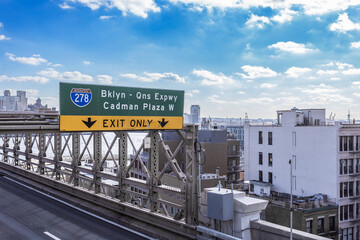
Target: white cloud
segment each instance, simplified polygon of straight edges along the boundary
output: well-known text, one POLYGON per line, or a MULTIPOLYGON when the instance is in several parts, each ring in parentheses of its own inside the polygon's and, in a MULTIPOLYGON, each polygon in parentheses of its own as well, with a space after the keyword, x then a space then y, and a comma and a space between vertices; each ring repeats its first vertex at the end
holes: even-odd
POLYGON ((320 84, 318 85, 310 85, 309 88, 304 89, 300 90, 304 93, 311 94, 315 94, 317 95, 322 94, 326 94, 335 93, 339 91, 339 90, 331 86, 329 86, 324 84, 320 84))
POLYGON ((0 41, 5 40, 9 40, 12 38, 8 37, 4 36, 6 35, 0 35, 0 41))
POLYGON ((255 66, 245 65, 241 67, 242 70, 248 74, 246 75, 247 74, 238 73, 236 73, 244 78, 250 79, 261 78, 265 78, 274 77, 278 75, 276 72, 267 67, 267 68, 260 66, 255 66))
POLYGON ((337 70, 318 70, 317 73, 319 75, 333 75, 339 73, 337 70))
POLYGON ((302 68, 296 67, 292 67, 290 68, 284 73, 287 74, 287 77, 292 78, 298 78, 302 75, 303 75, 312 71, 310 68, 302 68))
POLYGON ((89 82, 93 82, 93 78, 91 76, 84 74, 83 74, 78 71, 68 72, 69 71, 61 73, 52 68, 47 68, 49 69, 43 70, 37 73, 38 75, 46 77, 51 79, 51 78, 63 81, 72 81, 89 82))
POLYGON ((336 31, 341 33, 345 33, 348 31, 356 30, 360 30, 360 23, 355 23, 350 20, 347 13, 343 13, 342 15, 341 13, 335 23, 332 23, 330 26, 330 30, 332 31, 336 31))
POLYGON ((263 98, 250 98, 245 101, 249 103, 262 104, 266 104, 273 103, 275 100, 271 98, 265 97, 261 97, 263 98))
POLYGON ((351 68, 355 67, 351 64, 346 63, 336 62, 335 65, 339 68, 337 69, 342 70, 346 68, 351 68))
POLYGON ((58 5, 60 8, 65 10, 68 9, 73 9, 74 7, 73 6, 69 6, 68 4, 64 2, 64 3, 58 5))
POLYGON ((267 47, 269 48, 273 48, 277 49, 281 51, 297 54, 302 54, 311 53, 319 50, 315 49, 307 48, 305 44, 297 43, 290 41, 287 42, 278 42, 267 47))
POLYGON ((129 73, 125 74, 120 74, 120 76, 133 79, 137 79, 139 77, 135 74, 129 73))
POLYGON ((110 9, 114 8, 120 10, 125 17, 128 13, 130 13, 145 18, 149 17, 148 16, 148 12, 159 12, 161 11, 160 7, 158 7, 154 0, 121 0, 123 1, 115 0, 72 0, 73 2, 77 2, 82 4, 88 7, 93 10, 97 10, 101 7, 105 7, 110 9))
POLYGON ((356 6, 360 5, 358 0, 349 0, 345 1, 341 0, 318 0, 314 1, 294 0, 280 0, 282 1, 274 0, 241 0, 243 1, 235 0, 170 0, 170 2, 175 3, 181 3, 193 8, 194 7, 198 7, 210 9, 213 8, 219 8, 224 10, 228 8, 241 8, 247 10, 253 8, 269 8, 282 10, 285 9, 290 9, 293 7, 302 7, 306 15, 318 15, 345 10, 351 6, 356 6))
POLYGON ((231 77, 225 76, 225 75, 221 73, 217 74, 211 72, 203 69, 199 70, 194 69, 192 73, 197 76, 203 78, 203 79, 201 82, 202 85, 209 86, 216 85, 214 86, 222 87, 227 86, 235 82, 233 78, 231 77))
POLYGON ((358 68, 359 69, 355 68, 351 68, 353 69, 349 69, 342 72, 344 75, 360 75, 360 69, 358 68))
POLYGON ((276 101, 279 101, 284 103, 285 101, 287 104, 292 103, 296 103, 301 100, 299 97, 293 96, 287 96, 285 97, 280 97, 276 98, 276 101))
POLYGON ((189 90, 191 91, 187 91, 185 94, 186 96, 191 97, 192 97, 196 94, 200 92, 199 90, 189 90))
POLYGON ((353 93, 354 96, 359 97, 360 97, 360 93, 353 93))
POLYGON ((358 42, 351 42, 351 44, 350 48, 355 48, 356 49, 360 48, 360 41, 358 42))
POLYGON ((271 89, 269 88, 274 88, 278 85, 270 83, 269 83, 264 83, 260 85, 260 88, 266 88, 271 89))
POLYGON ((114 16, 101 16, 100 15, 99 20, 106 20, 116 17, 114 16))
POLYGON ((83 63, 84 65, 88 65, 92 64, 92 62, 84 60, 83 63))
POLYGON ((288 22, 292 20, 294 15, 297 15, 297 12, 289 9, 285 9, 281 10, 279 15, 276 15, 271 18, 271 20, 276 22, 283 23, 288 22))
POLYGON ((185 79, 176 74, 172 73, 150 73, 144 72, 144 75, 150 79, 151 79, 151 82, 161 80, 168 80, 181 83, 185 83, 185 79))
POLYGON ((310 100, 314 102, 316 102, 323 105, 331 103, 343 103, 341 104, 348 103, 352 103, 353 101, 353 99, 343 96, 339 94, 317 94, 319 95, 314 95, 309 97, 310 100))
POLYGON ((97 75, 98 79, 99 82, 103 84, 112 84, 112 77, 108 75, 97 75))
POLYGON ((12 61, 13 61, 25 64, 34 65, 39 65, 43 63, 45 63, 48 61, 45 59, 40 57, 40 55, 36 54, 35 54, 31 57, 17 57, 13 54, 9 53, 4 54, 12 61))
POLYGON ((161 80, 165 80, 177 82, 181 83, 185 83, 185 78, 179 76, 179 75, 172 73, 152 73, 144 72, 142 76, 130 73, 125 74, 121 74, 121 76, 128 78, 135 79, 139 80, 143 82, 153 82, 161 80))
POLYGON ((237 93, 241 95, 244 95, 246 93, 243 91, 238 91, 237 93))
POLYGON ((39 96, 39 90, 35 89, 26 89, 25 92, 26 90, 26 95, 31 97, 35 97, 39 96))
POLYGON ((213 95, 209 97, 208 96, 208 101, 213 103, 226 104, 238 104, 238 102, 234 101, 228 101, 219 99, 219 96, 217 95, 213 95))
POLYGON ((52 67, 62 67, 64 65, 60 64, 51 64, 52 67))
POLYGON ((21 76, 17 77, 7 77, 6 81, 7 80, 8 80, 16 82, 32 82, 45 83, 49 81, 49 79, 45 77, 37 76, 21 76))
POLYGON ((251 15, 250 19, 247 20, 245 24, 249 26, 247 27, 254 28, 252 27, 257 27, 261 29, 265 27, 263 26, 266 24, 270 24, 270 19, 267 17, 263 16, 259 16, 252 14, 251 15))
POLYGON ((0 82, 4 80, 7 80, 8 78, 8 76, 6 75, 0 75, 0 82))
POLYGON ((0 24, 0 28, 4 27, 4 25, 1 21, 0 24))

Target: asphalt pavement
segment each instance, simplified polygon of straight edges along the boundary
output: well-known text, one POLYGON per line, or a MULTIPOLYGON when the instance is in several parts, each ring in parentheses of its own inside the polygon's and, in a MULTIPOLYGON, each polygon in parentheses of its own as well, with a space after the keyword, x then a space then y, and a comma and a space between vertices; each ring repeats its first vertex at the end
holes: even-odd
POLYGON ((0 240, 19 240, 23 239, 50 240, 76 240, 104 240, 109 239, 132 240, 149 239, 145 237, 123 229, 123 228, 85 213, 46 196, 12 181, 3 176, 0 176, 0 240))

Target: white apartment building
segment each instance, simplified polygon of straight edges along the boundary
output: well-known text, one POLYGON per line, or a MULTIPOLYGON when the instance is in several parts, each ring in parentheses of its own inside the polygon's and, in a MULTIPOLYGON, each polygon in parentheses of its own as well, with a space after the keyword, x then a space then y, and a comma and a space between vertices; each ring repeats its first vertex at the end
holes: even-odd
POLYGON ((350 240, 360 238, 360 124, 346 124, 338 122, 328 122, 325 118, 325 109, 300 109, 294 108, 290 110, 277 111, 277 124, 271 125, 251 125, 246 122, 244 131, 245 163, 245 180, 252 180, 271 183, 271 191, 290 194, 290 165, 288 160, 292 160, 293 186, 293 194, 300 196, 309 196, 319 193, 326 194, 330 199, 334 199, 339 207, 338 217, 339 221, 339 239, 350 240))

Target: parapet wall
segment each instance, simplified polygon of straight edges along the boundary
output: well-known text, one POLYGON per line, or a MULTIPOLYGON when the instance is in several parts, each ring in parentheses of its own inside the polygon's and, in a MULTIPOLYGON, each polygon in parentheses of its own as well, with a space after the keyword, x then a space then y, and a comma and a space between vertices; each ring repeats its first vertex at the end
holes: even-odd
MULTIPOLYGON (((288 240, 290 236, 290 228, 271 223, 266 221, 260 220, 250 221, 251 235, 251 240, 264 240, 262 239, 271 240, 288 240)), ((326 238, 316 235, 297 230, 293 229, 293 240, 328 240, 328 238, 326 238)))

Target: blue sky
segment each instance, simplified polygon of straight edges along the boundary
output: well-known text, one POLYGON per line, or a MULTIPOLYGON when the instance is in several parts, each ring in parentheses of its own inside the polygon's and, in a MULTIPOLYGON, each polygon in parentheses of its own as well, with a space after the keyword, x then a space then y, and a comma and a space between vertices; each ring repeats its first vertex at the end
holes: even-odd
POLYGON ((200 104, 202 116, 223 117, 244 117, 246 111, 250 118, 276 118, 276 110, 293 108, 327 108, 327 114, 336 113, 336 118, 345 119, 349 109, 353 118, 360 119, 360 2, 356 0, 321 0, 315 1, 279 0, 173 0, 165 1, 143 0, 0 0, 0 95, 6 89, 27 90, 30 103, 39 97, 50 106, 58 106, 59 92, 59 81, 124 86, 186 90, 185 112, 189 112, 190 104, 200 104))

